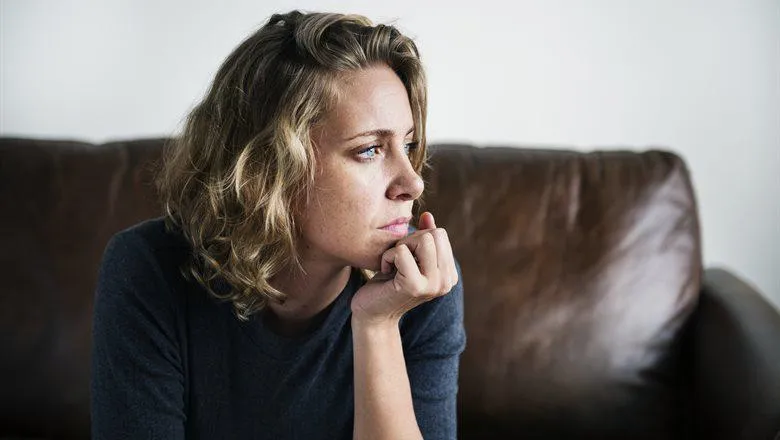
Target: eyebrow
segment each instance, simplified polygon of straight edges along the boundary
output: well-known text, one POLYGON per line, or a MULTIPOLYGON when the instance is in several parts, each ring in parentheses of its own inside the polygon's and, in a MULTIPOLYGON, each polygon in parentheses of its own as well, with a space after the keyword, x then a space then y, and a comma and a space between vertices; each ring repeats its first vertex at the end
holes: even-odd
MULTIPOLYGON (((359 133, 353 136, 346 139, 346 141, 350 141, 357 138, 364 137, 372 136, 381 137, 389 137, 395 134, 393 130, 387 129, 375 129, 359 133)), ((408 130, 406 134, 407 136, 416 130, 414 126, 408 130)))

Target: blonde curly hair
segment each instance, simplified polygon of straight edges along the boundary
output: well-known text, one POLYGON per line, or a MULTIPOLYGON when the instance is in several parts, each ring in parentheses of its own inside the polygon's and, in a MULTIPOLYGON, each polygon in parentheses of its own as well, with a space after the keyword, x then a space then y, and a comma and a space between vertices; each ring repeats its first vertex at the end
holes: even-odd
POLYGON ((392 26, 374 25, 364 16, 292 11, 274 15, 257 31, 240 44, 223 62, 204 98, 189 114, 182 135, 172 140, 166 147, 157 181, 168 228, 179 230, 192 246, 192 257, 182 269, 185 276, 194 278, 214 296, 232 302, 237 316, 244 320, 267 305, 269 300, 284 301, 286 295, 269 284, 271 278, 289 265, 301 266, 296 247, 296 205, 307 198, 315 177, 315 157, 309 131, 326 113, 336 97, 335 82, 346 73, 383 62, 396 72, 407 90, 415 125, 415 136, 419 146, 410 157, 418 175, 427 164, 425 133, 427 96, 425 75, 415 43, 392 26), (227 285, 230 289, 216 289, 217 284, 227 285))

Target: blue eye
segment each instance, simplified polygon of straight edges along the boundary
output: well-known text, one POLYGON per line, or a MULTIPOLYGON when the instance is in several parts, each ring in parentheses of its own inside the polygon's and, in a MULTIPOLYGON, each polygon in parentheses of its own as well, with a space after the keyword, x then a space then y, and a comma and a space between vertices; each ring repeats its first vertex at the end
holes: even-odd
POLYGON ((379 146, 371 146, 359 152, 358 155, 361 159, 371 160, 377 155, 376 151, 378 147, 379 146))
MULTIPOLYGON (((372 145, 358 152, 357 155, 360 160, 366 161, 370 161, 375 159, 379 153, 379 149, 383 147, 377 145, 372 145)), ((404 144, 404 151, 407 156, 409 155, 418 148, 419 143, 415 141, 404 144)))

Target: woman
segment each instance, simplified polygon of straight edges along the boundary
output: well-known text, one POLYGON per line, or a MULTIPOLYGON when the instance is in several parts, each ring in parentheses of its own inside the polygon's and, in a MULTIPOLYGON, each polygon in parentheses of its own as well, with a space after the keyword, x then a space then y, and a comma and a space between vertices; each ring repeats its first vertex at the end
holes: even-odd
POLYGON ((92 398, 93 438, 215 439, 220 438, 314 439, 319 438, 454 438, 458 361, 465 344, 460 276, 446 232, 425 212, 416 229, 409 226, 413 204, 424 193, 420 173, 426 159, 425 136, 426 92, 424 75, 415 44, 391 26, 373 26, 363 16, 293 12, 274 16, 225 60, 204 100, 190 114, 183 135, 167 150, 158 183, 167 214, 116 234, 105 250, 95 302, 92 398))

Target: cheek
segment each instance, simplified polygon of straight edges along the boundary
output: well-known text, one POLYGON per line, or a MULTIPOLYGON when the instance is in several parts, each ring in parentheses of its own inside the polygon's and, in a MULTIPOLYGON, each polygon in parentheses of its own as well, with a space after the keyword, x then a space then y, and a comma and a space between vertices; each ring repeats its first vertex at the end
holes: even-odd
POLYGON ((323 176, 322 188, 329 188, 321 194, 323 198, 327 198, 334 208, 341 207, 347 209, 363 211, 381 201, 384 194, 385 177, 379 167, 363 164, 352 163, 346 161, 332 167, 332 172, 323 176))
POLYGON ((323 175, 316 181, 308 207, 303 213, 303 237, 310 255, 330 256, 342 263, 379 270, 379 257, 389 247, 390 243, 374 230, 382 220, 386 220, 394 212, 388 212, 385 200, 386 179, 377 169, 371 170, 367 167, 363 169, 348 168, 343 172, 323 175))
POLYGON ((338 164, 333 171, 320 174, 315 182, 315 188, 312 192, 312 197, 304 214, 305 218, 304 223, 310 224, 308 230, 320 234, 327 234, 335 238, 340 235, 354 234, 356 228, 362 228, 373 225, 377 221, 384 218, 385 213, 377 212, 382 204, 385 193, 385 179, 381 172, 372 172, 369 166, 362 167, 349 164, 338 164))

